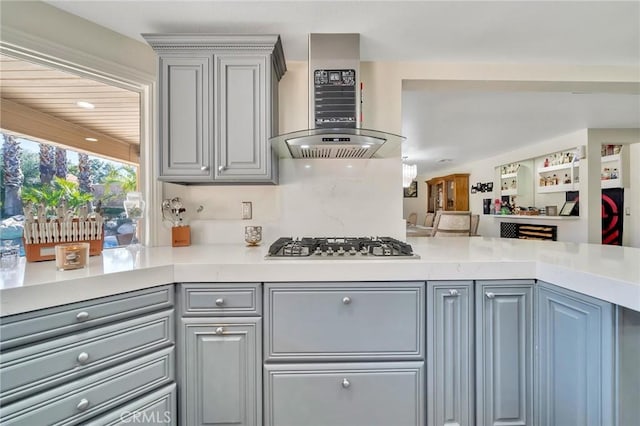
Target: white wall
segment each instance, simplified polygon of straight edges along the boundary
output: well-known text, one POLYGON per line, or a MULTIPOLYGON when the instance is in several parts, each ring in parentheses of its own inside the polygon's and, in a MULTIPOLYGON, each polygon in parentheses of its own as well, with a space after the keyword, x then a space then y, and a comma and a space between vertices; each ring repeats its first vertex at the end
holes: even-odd
POLYGON ((630 215, 625 214, 624 218, 623 243, 628 246, 640 248, 640 143, 635 143, 628 146, 630 153, 630 164, 629 173, 630 187, 625 189, 625 209, 628 208, 630 215))

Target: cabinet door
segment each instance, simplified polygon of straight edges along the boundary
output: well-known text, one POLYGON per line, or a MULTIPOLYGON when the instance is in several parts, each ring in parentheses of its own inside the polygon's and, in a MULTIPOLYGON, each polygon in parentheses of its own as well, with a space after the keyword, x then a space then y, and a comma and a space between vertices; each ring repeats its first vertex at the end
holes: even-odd
POLYGON ((613 306, 609 303, 543 283, 539 283, 537 290, 537 337, 538 357, 536 367, 536 417, 540 426, 567 425, 583 426, 598 425, 613 425, 612 403, 613 391, 613 306))
POLYGON ((265 426, 415 426, 424 424, 424 383, 423 362, 379 363, 288 364, 284 365, 265 365, 265 426))
POLYGON ((477 423, 485 426, 496 425, 532 425, 533 393, 533 343, 533 282, 503 281, 479 281, 476 287, 476 339, 478 347, 476 362, 477 397, 477 423))
POLYGON ((473 368, 474 357, 473 300, 473 288, 471 282, 427 282, 427 343, 428 347, 427 364, 427 407, 428 425, 433 426, 455 425, 466 426, 474 424, 473 401, 474 391, 473 368))
POLYGON ((160 179, 172 181, 197 182, 211 181, 213 177, 211 169, 211 122, 210 116, 211 96, 211 68, 212 56, 193 57, 159 56, 159 83, 160 127, 159 138, 161 146, 160 153, 160 179))
POLYGON ((261 345, 261 318, 186 318, 181 321, 181 335, 182 343, 179 360, 179 376, 181 424, 193 426, 202 425, 233 426, 257 426, 262 424, 261 393, 262 380, 261 373, 262 359, 260 355, 261 345))
POLYGON ((268 142, 271 124, 270 116, 271 111, 269 102, 271 87, 269 55, 241 56, 235 54, 228 55, 216 55, 216 80, 215 120, 216 124, 215 147, 215 155, 216 162, 215 177, 216 181, 228 181, 273 182, 271 163, 271 148, 268 142))

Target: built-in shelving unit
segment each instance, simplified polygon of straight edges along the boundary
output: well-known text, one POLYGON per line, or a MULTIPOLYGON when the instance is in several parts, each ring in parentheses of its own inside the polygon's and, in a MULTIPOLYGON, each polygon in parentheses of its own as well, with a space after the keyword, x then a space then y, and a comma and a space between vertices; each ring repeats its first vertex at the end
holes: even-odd
POLYGON ((511 163, 499 167, 500 179, 499 183, 500 187, 500 195, 503 196, 517 197, 517 202, 523 205, 530 205, 533 201, 531 190, 531 168, 523 163, 511 163))
POLYGON ((579 189, 579 161, 572 159, 572 161, 566 163, 551 165, 545 167, 541 167, 537 169, 538 174, 537 191, 539 193, 545 193, 575 191, 579 189))
POLYGON ((624 188, 623 179, 622 153, 621 148, 618 154, 606 155, 601 157, 601 188, 605 189, 610 188, 624 188))

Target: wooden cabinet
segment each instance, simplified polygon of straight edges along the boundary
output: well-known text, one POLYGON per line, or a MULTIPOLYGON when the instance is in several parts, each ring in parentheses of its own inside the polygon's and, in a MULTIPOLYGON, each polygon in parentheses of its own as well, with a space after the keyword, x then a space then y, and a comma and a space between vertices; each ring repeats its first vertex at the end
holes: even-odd
POLYGON ((488 426, 508 424, 517 425, 533 425, 533 282, 500 280, 502 281, 477 281, 476 286, 476 341, 477 347, 476 370, 477 396, 476 409, 477 423, 488 426))
POLYGON ((444 426, 449 425, 470 426, 475 424, 474 402, 475 392, 473 371, 475 358, 474 343, 474 300, 473 281, 454 281, 450 282, 428 281, 427 286, 427 392, 429 398, 427 402, 427 424, 431 426, 444 426))
POLYGON ((145 38, 158 54, 159 156, 159 179, 176 183, 277 183, 278 159, 267 140, 278 132, 277 84, 286 69, 280 38, 276 35, 225 35, 145 34, 145 38))
POLYGON ((427 208, 428 212, 434 212, 439 210, 456 211, 469 211, 469 174, 453 174, 435 178, 426 181, 428 190, 428 203, 427 208))
POLYGON ((259 316, 261 312, 261 286, 257 283, 189 283, 179 285, 177 290, 181 317, 178 335, 178 372, 180 424, 189 425, 217 425, 262 426, 262 320, 259 316))
POLYGON ((614 319, 613 306, 609 303, 560 288, 540 281, 536 289, 537 329, 536 344, 539 354, 536 364, 536 417, 538 424, 545 426, 558 425, 614 425, 613 395, 614 375, 614 348, 613 335, 614 319))

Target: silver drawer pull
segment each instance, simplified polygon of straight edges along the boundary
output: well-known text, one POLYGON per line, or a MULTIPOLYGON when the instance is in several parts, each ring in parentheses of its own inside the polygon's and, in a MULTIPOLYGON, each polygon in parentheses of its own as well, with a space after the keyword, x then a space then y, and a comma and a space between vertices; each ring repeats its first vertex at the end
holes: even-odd
POLYGON ((487 292, 486 295, 487 298, 492 299, 495 297, 495 294, 491 292, 487 292))
POLYGON ((90 403, 87 399, 84 398, 80 400, 80 401, 77 405, 77 409, 80 411, 84 411, 89 407, 90 403))
POLYGON ((209 169, 209 167, 207 166, 202 166, 201 169, 201 171, 208 171, 209 169))
POLYGON ((351 385, 349 380, 345 378, 344 377, 341 383, 342 387, 345 388, 345 389, 350 387, 350 385, 351 385))
POLYGON ((218 171, 221 172, 225 170, 226 170, 226 166, 222 165, 218 167, 218 171))
POLYGON ((223 327, 217 327, 215 331, 215 334, 218 335, 222 335, 224 332, 223 327))
POLYGON ((452 296, 457 296, 459 295, 459 291, 455 289, 450 289, 449 291, 449 295, 452 296))
POLYGON ((215 302, 216 306, 220 306, 224 305, 224 300, 223 298, 219 298, 215 300, 215 302))
POLYGON ((90 318, 88 317, 90 316, 88 312, 84 311, 81 312, 80 312, 76 315, 76 319, 79 321, 85 321, 90 318))
POLYGON ((342 299, 342 303, 346 305, 350 304, 352 301, 352 299, 348 296, 347 296, 342 299))
POLYGON ((88 362, 89 358, 89 354, 85 352, 81 352, 77 357, 77 362, 82 365, 86 364, 88 362))

